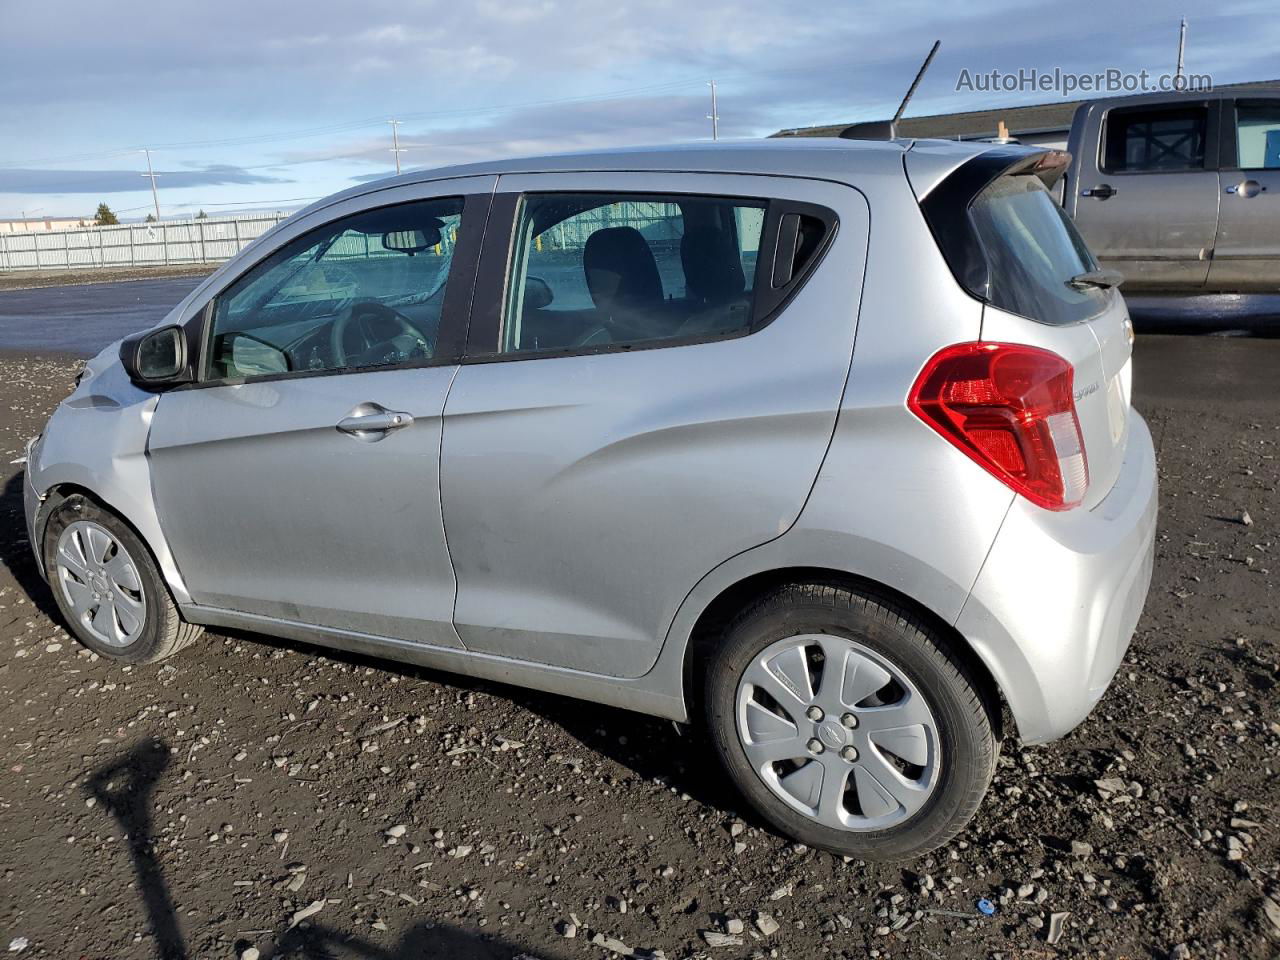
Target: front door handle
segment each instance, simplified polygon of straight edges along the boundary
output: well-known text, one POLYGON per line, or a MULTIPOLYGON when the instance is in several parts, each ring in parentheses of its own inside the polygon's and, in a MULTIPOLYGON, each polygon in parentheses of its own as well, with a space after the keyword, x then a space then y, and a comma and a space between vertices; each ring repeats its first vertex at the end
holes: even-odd
POLYGON ((408 412, 390 410, 372 402, 367 402, 359 405, 346 417, 339 421, 336 426, 339 431, 367 442, 381 440, 391 432, 411 425, 414 418, 408 412))
POLYGON ((1085 189, 1081 191, 1081 196, 1095 198, 1101 200, 1105 200, 1115 195, 1118 191, 1108 184, 1104 183, 1091 188, 1085 189))
POLYGON ((1252 198, 1265 191, 1266 187, 1261 184, 1257 181, 1252 179, 1248 179, 1239 184, 1228 185, 1224 191, 1224 193, 1241 196, 1247 198, 1252 198))

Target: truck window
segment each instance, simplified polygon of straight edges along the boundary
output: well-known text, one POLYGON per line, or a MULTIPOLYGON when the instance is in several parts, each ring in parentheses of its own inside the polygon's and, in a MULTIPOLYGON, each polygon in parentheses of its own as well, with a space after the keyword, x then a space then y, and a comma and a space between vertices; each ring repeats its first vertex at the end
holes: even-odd
POLYGON ((1238 104, 1236 112, 1238 164, 1243 170, 1280 169, 1280 100, 1238 104))
POLYGON ((1069 218, 1035 175, 1005 175, 988 185, 971 204, 970 214, 989 266, 990 283, 989 300, 994 306, 1047 324, 1068 324, 1088 319, 1103 311, 1114 293, 1098 289, 1077 289, 1066 282, 1076 275, 1097 269, 1097 265, 1069 218))
POLYGON ((1182 171, 1203 169, 1205 165, 1207 110, 1204 106, 1179 107, 1151 109, 1113 110, 1106 119, 1103 156, 1103 170, 1109 173, 1182 171))

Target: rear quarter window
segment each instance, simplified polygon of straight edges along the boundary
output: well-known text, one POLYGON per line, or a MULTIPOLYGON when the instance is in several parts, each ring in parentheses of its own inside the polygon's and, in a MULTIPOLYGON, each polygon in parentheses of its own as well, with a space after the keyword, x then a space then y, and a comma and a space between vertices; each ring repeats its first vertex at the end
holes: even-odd
POLYGON ((1010 175, 997 178, 976 197, 969 210, 990 270, 990 302, 997 307, 1048 324, 1067 324, 1089 319, 1103 310, 1115 292, 1093 288, 1081 290, 1067 284, 1073 276, 1097 269, 1097 264, 1074 226, 1037 176, 1010 175))

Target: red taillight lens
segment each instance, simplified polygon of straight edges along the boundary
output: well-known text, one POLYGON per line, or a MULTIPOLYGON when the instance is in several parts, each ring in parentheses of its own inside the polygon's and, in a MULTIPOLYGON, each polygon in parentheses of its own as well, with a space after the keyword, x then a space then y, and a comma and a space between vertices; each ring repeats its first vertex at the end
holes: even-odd
POLYGON ((1024 345, 977 342, 951 345, 929 359, 912 388, 907 402, 910 410, 968 456, 1022 496, 1047 509, 1064 511, 1082 502, 1088 483, 1087 460, 1073 398, 1073 369, 1067 361, 1052 352, 1024 345))

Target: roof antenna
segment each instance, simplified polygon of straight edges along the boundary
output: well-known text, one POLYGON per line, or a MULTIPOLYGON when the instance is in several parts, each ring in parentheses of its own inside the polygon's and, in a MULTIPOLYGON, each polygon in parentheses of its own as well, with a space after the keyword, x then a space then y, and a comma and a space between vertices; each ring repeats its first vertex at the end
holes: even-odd
POLYGON ((887 122, 874 122, 855 124, 841 132, 840 137, 851 139, 897 139, 897 124, 940 47, 940 40, 936 40, 928 54, 924 60, 892 119, 887 122))

